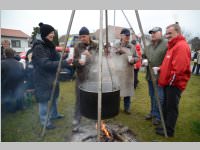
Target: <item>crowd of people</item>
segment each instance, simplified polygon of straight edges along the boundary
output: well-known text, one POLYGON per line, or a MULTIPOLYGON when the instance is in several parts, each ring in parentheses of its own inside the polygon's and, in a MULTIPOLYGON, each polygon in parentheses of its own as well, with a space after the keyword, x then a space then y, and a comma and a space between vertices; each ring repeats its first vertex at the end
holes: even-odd
MULTIPOLYGON (((145 116, 145 120, 151 120, 156 127, 156 134, 164 136, 164 130, 161 121, 161 114, 158 106, 158 102, 161 106, 168 137, 174 136, 176 123, 179 111, 178 108, 181 95, 186 86, 191 74, 190 66, 191 56, 190 48, 184 37, 181 33, 181 29, 178 23, 167 26, 165 37, 161 27, 155 27, 148 32, 151 36, 151 41, 147 48, 142 50, 140 43, 136 40, 130 41, 130 31, 126 28, 122 29, 120 33, 121 38, 119 42, 113 45, 114 51, 113 51, 122 64, 120 66, 118 74, 120 90, 120 95, 124 102, 124 114, 131 115, 131 98, 134 94, 134 90, 136 90, 139 82, 138 77, 138 73, 141 67, 142 66, 146 68, 146 78, 149 91, 150 101, 151 105, 149 114, 145 116)), ((9 47, 9 41, 2 42, 1 57, 1 64, 2 82, 1 86, 2 92, 2 97, 1 101, 2 107, 11 112, 18 109, 22 109, 23 105, 24 91, 25 93, 24 81, 30 81, 28 84, 27 89, 34 89, 34 93, 39 109, 38 113, 41 125, 44 127, 48 111, 48 104, 51 97, 53 85, 55 87, 55 91, 50 112, 50 116, 45 127, 48 129, 53 129, 57 127, 50 121, 53 119, 61 119, 65 116, 58 112, 57 107, 59 92, 59 79, 55 84, 54 82, 60 58, 60 54, 55 49, 53 42, 55 34, 55 29, 51 25, 39 23, 40 31, 40 36, 33 41, 31 50, 27 53, 26 62, 26 71, 17 58, 13 49, 9 47), (9 106, 11 106, 14 101, 16 102, 16 109, 9 106)), ((79 125, 81 121, 80 102, 80 89, 78 88, 88 77, 88 71, 94 62, 94 58, 98 53, 98 44, 91 39, 89 30, 85 27, 82 27, 79 32, 79 41, 74 47, 74 59, 62 59, 61 64, 61 68, 75 69, 76 73, 76 77, 75 94, 76 98, 73 125, 75 126, 79 125), (85 60, 81 57, 85 56, 85 60)), ((197 65, 196 74, 199 74, 200 62, 200 49, 193 59, 195 63, 192 72, 194 72, 197 65)))

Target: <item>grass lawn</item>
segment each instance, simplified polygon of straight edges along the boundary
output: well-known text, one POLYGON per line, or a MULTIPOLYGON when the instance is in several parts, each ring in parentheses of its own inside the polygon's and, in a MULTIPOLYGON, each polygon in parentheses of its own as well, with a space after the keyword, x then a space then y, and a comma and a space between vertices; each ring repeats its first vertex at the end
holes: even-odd
MULTIPOLYGON (((169 142, 174 141, 191 142, 195 142, 200 141, 200 80, 200 76, 192 76, 188 84, 186 90, 182 94, 179 106, 179 116, 177 121, 175 137, 171 138, 165 138, 155 134, 155 128, 150 121, 145 121, 144 116, 149 113, 150 107, 150 102, 148 94, 147 82, 146 82, 144 73, 140 72, 139 75, 139 85, 132 100, 131 109, 132 113, 131 115, 127 115, 123 113, 123 101, 121 101, 120 107, 120 111, 119 115, 112 119, 108 120, 109 122, 118 123, 128 126, 136 134, 139 141, 151 142, 152 141, 169 142)), ((1 118, 1 138, 2 142, 21 142, 21 141, 25 142, 29 141, 36 142, 40 141, 59 142, 69 141, 71 135, 72 125, 71 123, 73 115, 75 99, 74 90, 75 82, 61 82, 60 87, 59 112, 65 115, 65 118, 54 122, 57 128, 53 130, 46 130, 46 134, 43 140, 40 137, 41 127, 39 123, 38 114, 38 109, 37 104, 33 99, 33 104, 23 111, 19 111, 13 114, 7 114, 5 117, 1 118)))

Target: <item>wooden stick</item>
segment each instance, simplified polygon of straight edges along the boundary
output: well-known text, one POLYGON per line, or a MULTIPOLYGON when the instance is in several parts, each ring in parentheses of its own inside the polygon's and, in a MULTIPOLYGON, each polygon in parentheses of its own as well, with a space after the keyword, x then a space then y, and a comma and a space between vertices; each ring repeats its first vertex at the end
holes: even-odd
POLYGON ((128 23, 131 30, 134 35, 135 33, 127 17, 123 10, 121 10, 127 22, 128 23))
POLYGON ((113 91, 113 81, 111 69, 108 61, 108 56, 110 52, 109 53, 108 46, 108 14, 106 9, 105 11, 105 17, 106 31, 106 46, 105 50, 106 48, 105 55, 105 56, 108 68, 109 74, 111 79, 111 83, 112 85, 111 86, 113 91))
POLYGON ((99 42, 99 56, 98 71, 99 80, 98 85, 98 117, 97 132, 97 141, 101 142, 100 141, 101 125, 101 108, 102 110, 101 106, 102 108, 101 102, 102 104, 102 75, 101 77, 102 73, 102 57, 103 41, 103 33, 102 35, 103 31, 103 10, 100 10, 100 27, 99 42))

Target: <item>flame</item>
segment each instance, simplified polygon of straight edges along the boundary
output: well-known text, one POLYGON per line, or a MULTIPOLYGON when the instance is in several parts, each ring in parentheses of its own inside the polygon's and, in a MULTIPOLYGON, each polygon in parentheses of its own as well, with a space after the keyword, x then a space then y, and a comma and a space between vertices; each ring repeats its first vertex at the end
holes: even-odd
POLYGON ((106 128, 106 126, 102 121, 101 128, 101 129, 110 140, 111 136, 109 132, 106 128))
MULTIPOLYGON (((109 132, 106 127, 106 125, 102 120, 101 122, 101 131, 103 131, 103 132, 106 136, 107 138, 111 139, 111 136, 109 132)), ((96 123, 96 127, 97 129, 97 125, 96 123)))

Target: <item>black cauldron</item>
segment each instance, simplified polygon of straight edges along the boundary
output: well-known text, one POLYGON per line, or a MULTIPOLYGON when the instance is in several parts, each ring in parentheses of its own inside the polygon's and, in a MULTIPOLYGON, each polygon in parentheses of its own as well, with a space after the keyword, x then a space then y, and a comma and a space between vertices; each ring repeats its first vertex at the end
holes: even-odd
MULTIPOLYGON (((97 120, 98 118, 98 82, 87 82, 85 83, 80 85, 79 90, 80 88, 80 106, 81 114, 87 118, 97 120)), ((119 88, 113 88, 111 82, 105 82, 103 83, 102 84, 102 102, 101 119, 108 119, 118 115, 120 107, 120 92, 119 88)))

